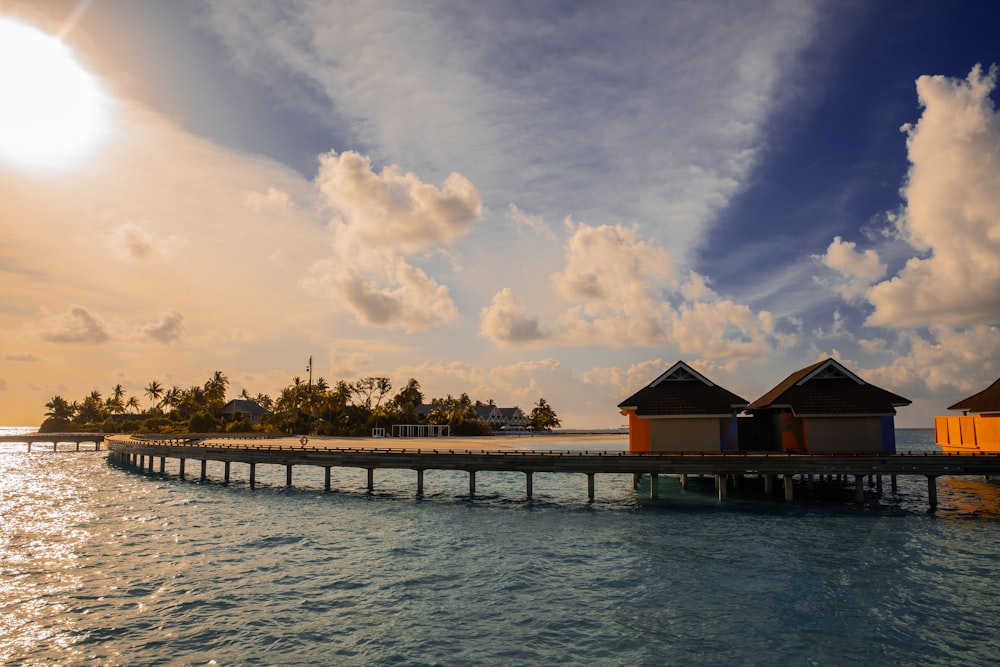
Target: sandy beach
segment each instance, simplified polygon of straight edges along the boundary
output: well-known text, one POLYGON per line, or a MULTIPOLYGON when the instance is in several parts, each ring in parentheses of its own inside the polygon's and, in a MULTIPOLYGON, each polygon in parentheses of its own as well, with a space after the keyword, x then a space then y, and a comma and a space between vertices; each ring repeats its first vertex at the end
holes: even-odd
MULTIPOLYGON (((303 445, 302 436, 281 437, 265 440, 270 445, 291 449, 307 447, 316 448, 391 449, 462 450, 474 451, 503 450, 526 451, 543 445, 579 443, 613 440, 627 441, 627 434, 607 433, 561 433, 549 434, 538 434, 426 438, 359 438, 316 436, 309 436, 303 445)), ((226 437, 218 440, 231 445, 240 438, 226 437)), ((245 439, 247 445, 261 444, 261 439, 245 439)), ((212 442, 212 438, 207 438, 203 441, 206 445, 212 442)))

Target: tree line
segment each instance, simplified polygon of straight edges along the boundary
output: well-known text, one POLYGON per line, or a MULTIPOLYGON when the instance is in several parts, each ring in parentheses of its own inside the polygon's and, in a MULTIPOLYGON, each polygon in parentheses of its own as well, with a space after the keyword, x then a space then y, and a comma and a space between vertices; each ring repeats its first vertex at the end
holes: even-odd
MULTIPOLYGON (((477 407, 494 404, 474 401, 466 394, 430 399, 430 412, 417 410, 425 401, 418 380, 412 378, 394 393, 390 378, 378 376, 365 377, 353 382, 339 380, 331 385, 322 376, 314 382, 304 382, 298 376, 274 398, 262 393, 251 395, 244 389, 238 398, 254 402, 266 411, 257 422, 250 415, 240 411, 224 415, 230 379, 217 370, 204 384, 182 388, 175 385, 169 388, 154 379, 144 389, 142 397, 128 394, 121 384, 116 384, 106 396, 95 390, 81 400, 70 402, 58 394, 45 404, 46 412, 39 432, 241 433, 246 432, 308 434, 338 436, 367 436, 376 428, 388 429, 394 424, 448 424, 453 435, 488 435, 496 428, 482 422, 475 411, 477 407)), ((562 425, 555 411, 543 397, 527 415, 527 425, 536 430, 547 431, 562 425)))

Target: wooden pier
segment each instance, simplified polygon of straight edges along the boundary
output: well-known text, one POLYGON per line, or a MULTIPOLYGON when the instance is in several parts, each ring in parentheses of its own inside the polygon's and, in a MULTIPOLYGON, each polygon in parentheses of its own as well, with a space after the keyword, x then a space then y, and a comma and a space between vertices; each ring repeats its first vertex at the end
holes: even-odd
POLYGON ((31 434, 11 435, 0 436, 0 442, 26 443, 28 453, 32 451, 33 446, 48 444, 52 446, 51 452, 68 451, 100 451, 105 438, 104 433, 57 433, 41 434, 35 433, 31 434), (64 445, 69 444, 75 445, 72 450, 58 449, 60 444, 64 445), (82 444, 89 444, 93 447, 81 449, 82 444))
POLYGON ((224 481, 228 484, 232 462, 249 465, 249 487, 256 487, 256 465, 277 465, 286 467, 286 486, 292 486, 293 466, 313 466, 325 468, 325 489, 330 490, 331 467, 366 468, 368 491, 373 491, 375 469, 408 469, 416 472, 417 494, 423 494, 424 470, 455 470, 468 472, 470 497, 476 494, 476 473, 488 471, 520 472, 526 476, 526 496, 531 499, 533 473, 574 473, 586 475, 588 499, 595 499, 595 474, 631 474, 636 489, 643 475, 650 475, 650 497, 657 498, 659 475, 678 475, 683 485, 688 475, 714 476, 720 502, 726 499, 730 482, 746 476, 758 476, 764 479, 765 490, 769 492, 780 478, 787 502, 794 499, 794 477, 832 479, 848 482, 853 478, 856 501, 864 502, 864 478, 876 479, 881 490, 883 476, 889 476, 893 493, 898 475, 925 476, 930 507, 937 507, 936 479, 948 475, 989 477, 1000 475, 1000 455, 892 454, 800 454, 744 452, 732 453, 698 453, 560 452, 446 449, 443 442, 438 448, 402 449, 351 448, 293 447, 244 440, 228 442, 213 438, 211 442, 186 438, 169 439, 108 436, 106 443, 112 463, 154 474, 154 460, 159 458, 159 473, 164 473, 166 458, 179 459, 179 477, 185 477, 185 461, 200 461, 200 478, 205 481, 207 461, 224 463, 224 481))

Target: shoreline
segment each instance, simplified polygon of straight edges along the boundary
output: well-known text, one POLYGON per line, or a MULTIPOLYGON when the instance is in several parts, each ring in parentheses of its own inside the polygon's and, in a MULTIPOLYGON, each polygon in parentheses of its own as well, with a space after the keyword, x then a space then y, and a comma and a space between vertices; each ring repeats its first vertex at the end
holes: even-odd
MULTIPOLYGON (((578 434, 566 433, 524 434, 519 435, 453 436, 430 438, 390 438, 319 436, 308 436, 306 444, 301 443, 302 436, 292 436, 268 438, 267 442, 284 448, 293 449, 304 447, 334 449, 342 448, 372 450, 387 449, 426 450, 436 449, 485 451, 490 450, 505 450, 520 451, 529 450, 537 443, 559 443, 616 440, 627 442, 628 435, 624 433, 601 434, 591 432, 578 434)), ((220 434, 217 438, 210 435, 203 438, 202 442, 207 444, 215 440, 230 443, 260 443, 260 438, 242 438, 237 434, 220 434)))

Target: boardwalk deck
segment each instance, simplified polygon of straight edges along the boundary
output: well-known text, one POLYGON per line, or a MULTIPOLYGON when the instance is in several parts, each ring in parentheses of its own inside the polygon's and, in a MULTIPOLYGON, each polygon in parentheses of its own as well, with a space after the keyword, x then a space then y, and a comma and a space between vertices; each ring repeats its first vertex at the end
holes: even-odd
MULTIPOLYGON (((291 447, 262 442, 206 443, 199 440, 147 440, 113 437, 108 439, 107 446, 117 462, 153 472, 153 458, 160 458, 162 472, 164 458, 179 459, 183 476, 183 461, 190 459, 201 461, 203 478, 206 461, 226 462, 227 477, 230 463, 242 463, 251 466, 251 487, 254 483, 254 468, 258 464, 284 465, 287 469, 287 482, 291 486, 292 466, 347 467, 368 469, 370 490, 372 483, 372 472, 377 469, 410 469, 418 472, 418 490, 422 491, 423 470, 456 470, 469 472, 471 494, 475 493, 475 473, 482 471, 522 472, 526 475, 527 496, 531 497, 531 475, 535 473, 580 473, 588 475, 588 496, 593 499, 593 478, 595 474, 628 473, 637 481, 640 475, 649 474, 654 481, 659 475, 713 475, 717 478, 720 499, 725 499, 728 477, 742 475, 759 475, 771 480, 778 476, 784 479, 786 499, 791 500, 793 476, 828 475, 854 476, 859 496, 863 498, 862 479, 867 476, 919 475, 927 478, 930 505, 937 505, 935 479, 943 475, 1000 476, 1000 455, 892 454, 854 454, 712 453, 546 452, 497 450, 489 451, 438 448, 402 449, 291 447)), ((656 495, 656 484, 651 484, 651 493, 656 495)))

